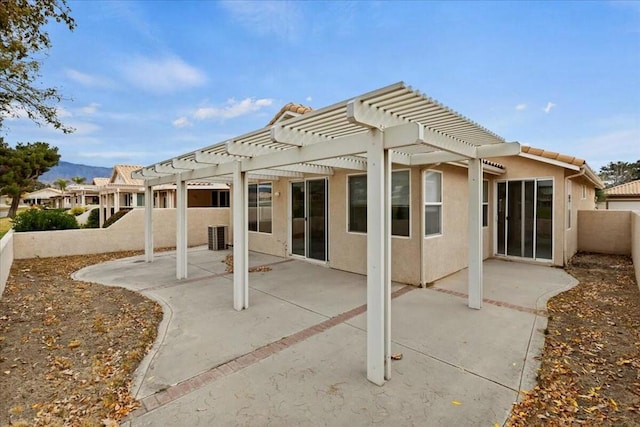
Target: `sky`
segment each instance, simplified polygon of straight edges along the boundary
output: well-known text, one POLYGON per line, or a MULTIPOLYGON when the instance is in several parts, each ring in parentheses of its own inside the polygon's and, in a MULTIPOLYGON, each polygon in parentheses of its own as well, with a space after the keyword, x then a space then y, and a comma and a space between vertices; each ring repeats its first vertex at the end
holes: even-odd
POLYGON ((264 127, 285 103, 294 101, 317 109, 399 81, 446 105, 508 140, 586 159, 594 171, 612 161, 635 161, 640 159, 640 2, 552 1, 349 2, 135 1, 94 1, 68 1, 78 28, 71 32, 61 24, 47 25, 53 47, 43 59, 41 85, 57 87, 66 99, 58 105, 59 118, 77 130, 68 136, 47 126, 39 127, 26 119, 5 120, 3 133, 7 143, 44 141, 58 147, 63 161, 109 167, 118 164, 148 165, 264 127))

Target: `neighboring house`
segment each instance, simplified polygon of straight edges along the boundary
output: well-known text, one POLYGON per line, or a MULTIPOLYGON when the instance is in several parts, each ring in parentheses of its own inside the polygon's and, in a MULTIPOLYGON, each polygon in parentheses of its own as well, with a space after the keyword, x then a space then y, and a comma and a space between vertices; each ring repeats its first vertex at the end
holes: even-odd
POLYGON ((23 203, 32 206, 36 205, 41 206, 55 206, 55 202, 56 198, 60 197, 62 193, 61 190, 50 187, 45 188, 28 193, 23 197, 23 203))
MULTIPOLYGON (((95 178, 99 194, 100 216, 100 224, 104 223, 110 216, 122 209, 130 209, 145 206, 143 180, 131 178, 132 172, 141 168, 141 166, 131 165, 115 165, 109 178, 95 178)), ((191 182, 187 185, 188 201, 188 207, 229 207, 229 188, 225 183, 191 182)), ((175 184, 165 184, 154 189, 154 198, 153 205, 157 208, 175 208, 175 201, 176 193, 175 184)))
MULTIPOLYGON (((233 179, 232 226, 234 253, 234 306, 238 311, 248 307, 248 277, 246 271, 248 250, 322 263, 326 266, 367 275, 367 378, 379 385, 388 377, 388 335, 390 280, 423 286, 468 266, 468 303, 471 308, 482 307, 482 260, 492 256, 560 266, 577 250, 577 210, 595 208, 595 190, 603 185, 584 160, 510 142, 401 82, 314 111, 296 104, 287 104, 266 127, 141 169, 134 174, 149 191, 161 185, 192 179, 233 179)), ((176 265, 176 277, 187 278, 186 237, 184 227, 178 222, 176 265)), ((147 213, 145 250, 147 262, 152 260, 152 216, 147 213)), ((186 210, 184 201, 176 209, 186 210)))
POLYGON ((604 209, 617 210, 640 210, 640 180, 636 180, 612 187, 611 187, 604 190, 606 197, 604 204, 604 209))

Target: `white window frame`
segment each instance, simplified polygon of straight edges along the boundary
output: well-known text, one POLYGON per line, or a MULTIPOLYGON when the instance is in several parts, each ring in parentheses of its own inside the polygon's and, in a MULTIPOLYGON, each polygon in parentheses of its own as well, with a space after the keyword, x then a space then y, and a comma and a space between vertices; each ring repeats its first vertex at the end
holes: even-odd
POLYGON ((443 210, 444 204, 443 202, 444 198, 444 194, 443 189, 444 185, 444 175, 442 171, 436 170, 428 169, 423 172, 422 177, 422 183, 423 187, 422 196, 423 201, 422 214, 422 219, 424 230, 424 238, 432 238, 441 236, 444 234, 443 225, 443 220, 444 214, 443 210), (440 202, 427 202, 426 191, 426 177, 428 173, 435 173, 440 174, 440 202), (440 206, 440 217, 439 232, 437 233, 427 234, 426 225, 426 206, 440 206))
MULTIPOLYGON (((252 186, 256 186, 256 219, 257 223, 256 226, 256 230, 246 230, 251 233, 269 234, 267 235, 273 234, 273 214, 274 192, 274 186, 272 181, 261 181, 254 183, 248 183, 248 189, 252 186), (270 204, 271 212, 271 231, 268 232, 264 231, 260 231, 260 215, 259 192, 259 185, 271 185, 271 206, 270 204)), ((247 196, 247 208, 250 209, 248 194, 247 196)))
POLYGON ((585 184, 582 184, 581 187, 581 198, 582 200, 586 200, 587 196, 587 188, 585 184))
POLYGON ((489 208, 490 206, 489 201, 490 197, 489 192, 490 192, 489 179, 483 179, 483 184, 482 192, 483 190, 482 209, 482 217, 483 225, 482 223, 483 228, 489 228, 489 208), (484 197, 485 193, 485 184, 486 186, 486 201, 484 197), (486 217, 484 214, 486 206, 486 217))
POLYGON ((350 234, 365 235, 368 233, 366 232, 356 231, 352 231, 350 228, 351 223, 350 210, 350 205, 351 207, 350 201, 351 197, 350 196, 350 182, 351 177, 357 177, 357 176, 361 177, 363 176, 366 180, 367 173, 356 173, 354 174, 348 174, 346 177, 346 232, 350 234))
MULTIPOLYGON (((412 187, 411 183, 412 179, 411 169, 404 168, 400 169, 395 169, 391 171, 392 176, 391 178, 391 182, 393 185, 393 173, 400 172, 408 172, 409 176, 408 184, 409 200, 409 232, 408 236, 402 235, 394 235, 392 231, 393 225, 392 227, 393 219, 391 217, 391 237, 401 239, 411 239, 412 233, 412 199, 411 195, 412 187)), ((393 203, 391 200, 391 208, 393 207, 393 203)))
MULTIPOLYGON (((350 214, 350 189, 349 180, 355 176, 362 176, 367 177, 366 173, 359 173, 355 174, 348 174, 346 180, 346 232, 352 234, 366 235, 368 232, 354 231, 350 230, 351 221, 350 214)), ((408 236, 391 234, 391 238, 410 239, 412 234, 411 207, 412 209, 411 194, 411 169, 395 169, 391 171, 391 178, 393 183, 393 174, 397 172, 408 172, 409 176, 409 184, 408 188, 409 196, 409 232, 408 236)), ((391 222, 394 220, 391 217, 391 222)), ((391 201, 391 207, 393 206, 391 201)))

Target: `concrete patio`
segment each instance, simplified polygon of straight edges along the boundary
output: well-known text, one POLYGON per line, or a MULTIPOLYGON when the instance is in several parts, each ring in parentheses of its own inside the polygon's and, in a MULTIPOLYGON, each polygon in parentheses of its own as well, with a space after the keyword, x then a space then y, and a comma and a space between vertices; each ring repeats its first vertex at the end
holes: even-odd
POLYGON ((306 262, 250 253, 250 266, 269 265, 272 271, 250 273, 250 308, 239 312, 233 309, 232 275, 225 272, 224 258, 229 251, 215 252, 197 247, 189 251, 189 279, 175 281, 175 252, 156 254, 155 262, 147 264, 138 256, 85 268, 75 274, 75 279, 134 289, 162 304, 165 314, 155 346, 138 369, 133 392, 144 406, 129 418, 130 425, 361 425, 377 423, 384 425, 503 425, 519 392, 533 387, 538 364, 534 357, 540 353, 544 339, 546 300, 577 283, 561 269, 492 259, 484 263, 485 299, 483 310, 470 310, 466 304, 466 270, 456 273, 425 289, 393 284, 392 319, 392 350, 403 354, 402 360, 392 362, 392 379, 380 388, 366 380, 366 277, 306 262))

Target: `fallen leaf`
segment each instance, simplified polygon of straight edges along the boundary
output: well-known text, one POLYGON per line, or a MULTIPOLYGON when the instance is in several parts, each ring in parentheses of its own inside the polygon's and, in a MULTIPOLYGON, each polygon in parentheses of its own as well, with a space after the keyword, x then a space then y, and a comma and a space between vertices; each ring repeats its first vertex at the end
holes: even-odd
POLYGON ((403 358, 403 354, 401 353, 394 353, 389 357, 393 360, 401 360, 403 358))
POLYGON ((454 405, 458 406, 462 404, 461 402, 454 400, 451 403, 454 405))

